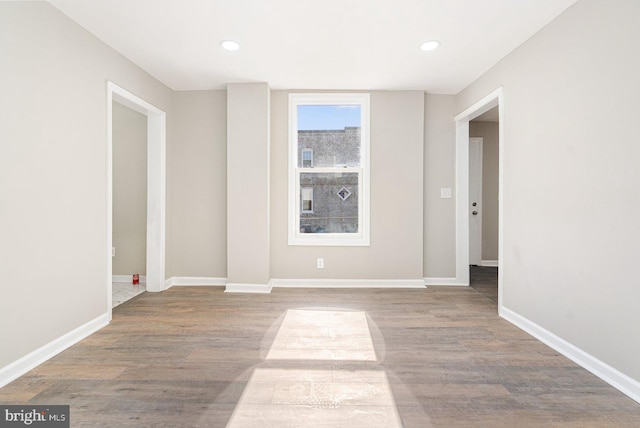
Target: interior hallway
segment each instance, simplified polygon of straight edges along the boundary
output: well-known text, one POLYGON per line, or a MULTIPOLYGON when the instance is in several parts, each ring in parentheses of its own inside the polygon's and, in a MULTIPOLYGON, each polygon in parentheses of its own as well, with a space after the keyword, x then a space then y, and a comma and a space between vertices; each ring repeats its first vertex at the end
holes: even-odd
POLYGON ((317 426, 338 427, 439 427, 640 426, 640 405, 496 315, 496 303, 471 287, 431 287, 427 289, 276 289, 266 295, 230 294, 217 287, 175 287, 161 293, 145 293, 113 310, 113 323, 0 390, 0 403, 70 404, 72 427, 152 426, 193 427, 317 426))

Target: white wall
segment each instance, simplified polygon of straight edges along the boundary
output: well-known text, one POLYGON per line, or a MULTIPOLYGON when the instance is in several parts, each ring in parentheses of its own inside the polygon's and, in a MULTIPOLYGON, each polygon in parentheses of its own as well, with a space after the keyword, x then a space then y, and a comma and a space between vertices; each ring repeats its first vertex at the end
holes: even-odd
POLYGON ((114 275, 146 274, 146 239, 147 217, 147 117, 117 102, 113 102, 112 119, 112 146, 113 156, 112 160, 113 182, 113 218, 112 241, 117 253, 112 259, 112 271, 114 275))
POLYGON ((462 111, 499 86, 504 86, 505 129, 504 171, 504 306, 576 346, 635 380, 640 382, 640 343, 638 339, 640 288, 637 269, 640 250, 640 193, 637 188, 640 181, 640 140, 637 126, 640 66, 637 43, 640 38, 640 2, 633 0, 581 0, 457 96, 457 110, 462 111))
POLYGON ((273 279, 422 279, 423 179, 422 173, 424 116, 424 95, 422 91, 371 91, 371 113, 371 245, 367 247, 315 247, 289 246, 287 233, 288 149, 288 91, 273 91, 271 107, 272 150, 271 157, 271 270, 273 279), (321 270, 316 268, 316 258, 324 258, 325 268, 321 270))
POLYGON ((107 200, 106 165, 106 81, 111 80, 167 112, 171 110, 171 91, 45 2, 0 2, 0 153, 0 260, 1 295, 0 302, 0 335, 8 346, 0 346, 0 368, 107 312, 106 280, 107 276, 106 209, 107 200))
POLYGON ((227 162, 226 137, 226 91, 175 91, 173 106, 173 144, 169 147, 167 158, 168 177, 167 190, 169 194, 171 218, 170 235, 171 249, 167 256, 167 264, 172 276, 226 278, 226 245, 227 237, 226 208, 227 162))

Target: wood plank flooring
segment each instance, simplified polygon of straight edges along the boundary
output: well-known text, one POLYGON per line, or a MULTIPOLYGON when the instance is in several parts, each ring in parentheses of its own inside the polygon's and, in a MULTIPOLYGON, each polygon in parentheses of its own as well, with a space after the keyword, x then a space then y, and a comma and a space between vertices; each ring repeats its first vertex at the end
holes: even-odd
POLYGON ((470 284, 473 289, 483 294, 497 304, 498 302, 498 277, 497 279, 498 272, 498 268, 494 267, 490 267, 470 266, 470 284))
MULTIPOLYGON (((113 323, 0 390, 0 404, 70 404, 72 427, 361 427, 640 427, 640 405, 496 315, 497 307, 491 297, 472 288, 450 287, 405 290, 363 289, 274 289, 270 295, 229 294, 217 287, 176 287, 161 293, 144 293, 114 309, 113 323)), ((489 295, 491 271, 472 277, 489 295)))

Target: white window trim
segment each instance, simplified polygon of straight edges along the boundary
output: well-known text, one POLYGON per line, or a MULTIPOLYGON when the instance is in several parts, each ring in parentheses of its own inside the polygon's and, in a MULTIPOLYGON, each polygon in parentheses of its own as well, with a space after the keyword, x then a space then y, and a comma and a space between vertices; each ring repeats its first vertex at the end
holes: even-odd
POLYGON ((323 246, 370 246, 370 95, 365 93, 290 93, 289 98, 289 157, 288 168, 289 172, 288 189, 288 245, 323 246), (357 172, 359 177, 358 190, 358 233, 323 233, 313 234, 300 232, 300 213, 301 207, 299 179, 301 172, 321 173, 326 172, 335 172, 334 168, 298 168, 297 105, 360 105, 361 110, 361 166, 357 168, 341 168, 342 173, 357 172))

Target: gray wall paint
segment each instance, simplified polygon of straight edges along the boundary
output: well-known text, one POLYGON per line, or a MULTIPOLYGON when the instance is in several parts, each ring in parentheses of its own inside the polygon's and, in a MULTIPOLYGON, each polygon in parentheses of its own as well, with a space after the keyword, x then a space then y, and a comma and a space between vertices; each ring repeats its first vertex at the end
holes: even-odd
POLYGON ((637 257, 640 252, 640 195, 638 191, 640 148, 637 123, 640 65, 637 44, 640 34, 637 18, 640 14, 640 2, 633 0, 602 1, 581 0, 457 96, 457 110, 461 111, 500 86, 504 87, 504 292, 504 305, 634 379, 640 382, 640 342, 638 338, 640 290, 637 272, 637 257))
POLYGON ((482 200, 482 260, 498 260, 498 199, 499 177, 499 139, 498 122, 471 121, 469 125, 470 137, 483 137, 482 200))
MULTIPOLYGON (((504 264, 504 305, 639 381, 640 367, 635 360, 640 351, 636 328, 640 323, 640 294, 635 269, 640 237, 636 215, 640 208, 637 186, 640 176, 636 161, 640 156, 635 117, 640 59, 635 54, 640 32, 634 18, 640 15, 640 4, 632 0, 609 2, 582 0, 457 96, 373 92, 372 98, 372 144, 378 154, 373 159, 374 176, 372 246, 367 248, 287 248, 286 239, 287 91, 276 91, 271 104, 274 111, 271 163, 272 277, 413 278, 423 276, 448 278, 455 275, 454 199, 439 199, 440 187, 454 187, 454 116, 501 85, 505 89, 504 264), (315 257, 325 257, 328 266, 322 273, 315 269, 315 257), (401 218, 389 208, 406 207, 401 218), (405 138, 392 137, 403 126, 405 138)), ((182 206, 197 201, 185 191, 221 193, 219 180, 192 188, 193 182, 210 178, 197 161, 200 176, 182 180, 181 174, 202 153, 222 154, 216 142, 208 150, 204 141, 222 135, 220 95, 176 94, 176 104, 186 117, 172 120, 173 92, 44 2, 0 2, 0 89, 0 148, 0 257, 7 262, 0 265, 4 294, 0 302, 0 335, 13 346, 0 348, 0 368, 106 312, 105 280, 106 276, 106 186, 105 177, 106 79, 112 80, 168 113, 167 274, 223 276, 222 267, 208 262, 224 251, 218 242, 203 245, 203 257, 196 261, 183 256, 182 232, 193 235, 190 213, 182 206), (209 108, 215 125, 208 129, 202 116, 193 135, 187 115, 199 105, 209 108), (180 143, 194 151, 180 159, 180 143)), ((218 216, 206 228, 218 235, 222 222, 218 216)))
POLYGON ((288 91, 273 91, 272 101, 271 208, 271 270, 273 278, 321 279, 326 278, 351 279, 413 279, 422 278, 423 180, 422 171, 423 145, 424 95, 422 91, 407 91, 371 92, 371 247, 318 247, 288 246, 287 224, 288 156, 288 91), (325 268, 321 270, 316 269, 316 258, 325 258, 325 268))
POLYGON ((111 80, 170 113, 172 92, 167 88, 45 2, 0 2, 0 93, 0 237, 0 277, 3 283, 0 304, 0 335, 9 346, 0 346, 0 368, 107 312, 106 173, 106 81, 111 80))
POLYGON ((170 240, 172 244, 167 264, 171 266, 172 276, 205 277, 226 277, 227 255, 226 257, 227 225, 226 221, 227 149, 226 133, 227 107, 226 91, 175 91, 173 107, 173 143, 168 153, 168 168, 171 179, 167 182, 167 192, 171 195, 172 219, 170 240))
POLYGON ((234 83, 227 86, 227 274, 229 283, 238 284, 267 284, 270 280, 270 177, 269 173, 270 145, 270 90, 267 83, 234 83))
MULTIPOLYGON (((271 213, 271 245, 270 278, 323 278, 414 279, 422 277, 422 202, 423 184, 421 163, 423 147, 424 95, 421 91, 372 93, 372 136, 373 164, 377 172, 372 178, 372 187, 379 190, 373 194, 372 248, 289 247, 287 243, 287 161, 288 91, 277 91, 272 94, 271 213), (324 257, 327 267, 320 272, 315 268, 316 257, 324 257), (394 257, 388 258, 388 248, 393 248, 394 257), (395 203, 407 209, 393 208, 395 203)), ((170 179, 168 187, 172 200, 171 273, 177 276, 228 276, 224 262, 228 263, 226 243, 214 237, 222 235, 226 220, 219 211, 228 209, 223 202, 226 194, 221 176, 227 173, 226 165, 221 165, 219 156, 226 158, 226 145, 223 149, 218 142, 226 133, 226 104, 226 91, 212 91, 207 94, 196 92, 176 92, 174 104, 174 142, 168 160, 170 179), (192 212, 196 204, 205 204, 204 210, 199 213, 192 212)), ((227 227, 240 231, 245 238, 234 240, 242 257, 237 260, 238 269, 248 273, 253 263, 266 256, 248 255, 251 240, 248 225, 256 222, 244 217, 257 214, 246 207, 235 215, 237 225, 227 227)), ((238 146, 236 172, 241 176, 254 171, 256 165, 264 165, 262 160, 249 161, 250 149, 238 146)), ((241 97, 234 102, 238 111, 244 115, 252 100, 241 97)), ((246 124, 246 116, 235 119, 243 130, 252 130, 246 124)), ((449 96, 451 114, 445 122, 452 124, 453 96, 449 96)), ((257 278, 239 281, 245 283, 258 282, 257 278)), ((254 184, 261 186, 265 181, 260 179, 254 184)), ((255 141, 259 134, 246 140, 255 141)), ((434 167, 440 164, 432 158, 434 167)))
POLYGON ((116 249, 116 255, 112 259, 112 271, 114 275, 146 274, 147 181, 147 117, 117 102, 113 102, 112 118, 113 164, 113 226, 112 235, 113 245, 116 249))
POLYGON ((424 218, 424 277, 439 278, 454 278, 456 273, 455 248, 455 127, 455 97, 451 95, 440 95, 426 94, 424 101, 424 218), (452 199, 441 199, 440 188, 452 188, 452 199))

